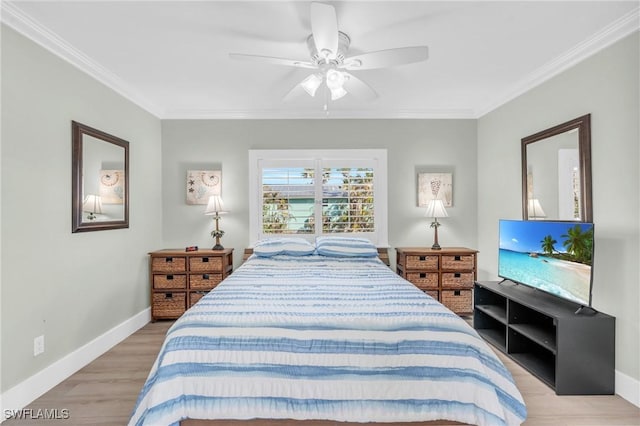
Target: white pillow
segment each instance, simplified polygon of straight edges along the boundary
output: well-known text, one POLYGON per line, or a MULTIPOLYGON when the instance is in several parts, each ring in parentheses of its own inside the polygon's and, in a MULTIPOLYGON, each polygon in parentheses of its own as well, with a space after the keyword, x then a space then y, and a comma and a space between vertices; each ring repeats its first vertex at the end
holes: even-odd
POLYGON ((316 250, 318 254, 330 257, 374 257, 378 256, 378 250, 370 241, 364 238, 348 237, 321 236, 316 238, 316 250))
POLYGON ((313 254, 316 251, 314 245, 302 238, 292 237, 278 237, 276 238, 270 238, 261 240, 256 243, 253 250, 253 253, 261 257, 272 257, 272 256, 284 254, 292 256, 304 256, 313 254))

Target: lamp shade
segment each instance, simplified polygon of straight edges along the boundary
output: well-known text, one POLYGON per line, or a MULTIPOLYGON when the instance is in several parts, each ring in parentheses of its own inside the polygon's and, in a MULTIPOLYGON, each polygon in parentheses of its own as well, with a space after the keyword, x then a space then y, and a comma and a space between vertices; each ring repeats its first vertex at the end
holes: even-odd
POLYGON ((222 199, 219 195, 215 195, 210 197, 204 215, 210 215, 226 213, 224 209, 224 204, 222 199))
POLYGON ((345 81, 345 77, 343 73, 334 69, 329 69, 326 74, 326 84, 329 89, 337 89, 343 87, 345 81))
POLYGON ((449 217, 444 206, 444 202, 439 199, 432 199, 427 205, 424 217, 438 218, 443 217, 449 217))
POLYGON ((345 75, 341 72, 334 69, 329 69, 326 74, 326 84, 330 91, 332 100, 337 100, 345 96, 347 93, 343 86, 345 82, 345 75))
POLYGON ((545 212, 544 212, 538 199, 529 199, 528 202, 528 216, 532 218, 545 218, 546 216, 545 212))
POLYGON ((321 84, 323 80, 323 75, 318 73, 316 74, 311 74, 300 83, 301 87, 311 96, 315 96, 317 90, 321 84))
POLYGON ((101 197, 96 195, 91 194, 86 197, 83 203, 83 211, 91 213, 95 213, 102 214, 102 208, 101 197))

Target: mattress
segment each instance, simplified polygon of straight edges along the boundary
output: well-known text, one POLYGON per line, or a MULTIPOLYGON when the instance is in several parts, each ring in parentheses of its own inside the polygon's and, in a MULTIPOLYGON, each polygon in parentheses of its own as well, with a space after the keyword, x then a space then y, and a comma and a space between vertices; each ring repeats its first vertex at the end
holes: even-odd
POLYGON ((335 258, 317 255, 260 257, 254 255, 172 325, 138 398, 129 425, 178 425, 181 419, 311 419, 356 422, 400 422, 448 420, 478 425, 519 425, 526 419, 526 407, 510 373, 487 345, 465 321, 392 271, 377 258, 335 258))

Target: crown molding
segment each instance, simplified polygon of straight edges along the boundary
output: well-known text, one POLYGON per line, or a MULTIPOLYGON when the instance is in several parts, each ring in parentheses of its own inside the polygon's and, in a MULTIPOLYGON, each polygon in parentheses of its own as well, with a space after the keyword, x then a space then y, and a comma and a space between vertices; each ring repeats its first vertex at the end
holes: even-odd
POLYGON ((288 109, 276 110, 207 110, 185 109, 168 110, 161 118, 166 119, 476 119, 475 112, 470 109, 451 109, 407 110, 332 110, 330 106, 327 112, 321 109, 313 110, 288 109))
POLYGON ((157 117, 161 117, 161 110, 142 96, 139 92, 129 85, 116 75, 67 42, 59 36, 32 18, 13 2, 2 0, 0 4, 0 21, 5 24, 90 76, 148 112, 157 117))
POLYGON ((55 33, 38 22, 17 6, 15 1, 0 0, 0 21, 95 79, 153 115, 160 119, 472 119, 476 118, 473 109, 389 110, 357 110, 353 111, 341 110, 308 110, 292 109, 270 110, 266 109, 228 110, 179 109, 165 111, 147 100, 135 89, 116 75, 70 44, 55 33))
POLYGON ((640 6, 631 11, 563 54, 534 71, 497 97, 491 102, 476 111, 475 116, 479 118, 523 94, 609 46, 640 29, 640 6))
POLYGON ((465 109, 389 110, 357 110, 353 111, 339 110, 308 110, 292 109, 270 110, 222 110, 180 109, 164 110, 146 99, 140 92, 31 17, 17 6, 15 1, 0 0, 0 21, 87 74, 138 106, 160 119, 358 119, 477 119, 505 104, 573 66, 592 55, 640 29, 640 6, 633 10, 565 53, 531 73, 497 96, 482 107, 465 109))

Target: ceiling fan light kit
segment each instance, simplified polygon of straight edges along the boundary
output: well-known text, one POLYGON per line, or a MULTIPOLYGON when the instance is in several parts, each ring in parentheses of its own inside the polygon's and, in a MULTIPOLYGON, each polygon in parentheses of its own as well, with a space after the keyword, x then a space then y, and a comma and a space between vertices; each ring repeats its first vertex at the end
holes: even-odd
POLYGON ((331 99, 336 100, 341 98, 347 94, 347 92, 343 87, 345 83, 346 79, 345 74, 332 68, 327 71, 326 76, 326 84, 331 92, 331 99))
POLYGON ((376 91, 363 81, 347 71, 382 68, 424 61, 428 58, 428 46, 421 46, 397 48, 365 53, 351 57, 346 56, 352 39, 348 35, 338 30, 335 8, 331 5, 317 2, 311 2, 311 26, 312 34, 308 36, 306 42, 310 56, 311 62, 266 56, 231 53, 230 57, 234 59, 252 61, 271 64, 316 69, 314 73, 308 76, 294 87, 285 98, 299 87, 313 98, 324 82, 331 95, 331 100, 335 101, 350 93, 366 101, 372 101, 378 97, 376 91))
POLYGON ((300 85, 310 96, 314 97, 318 89, 322 83, 324 79, 322 73, 315 73, 317 74, 312 74, 305 78, 300 84, 300 85))

